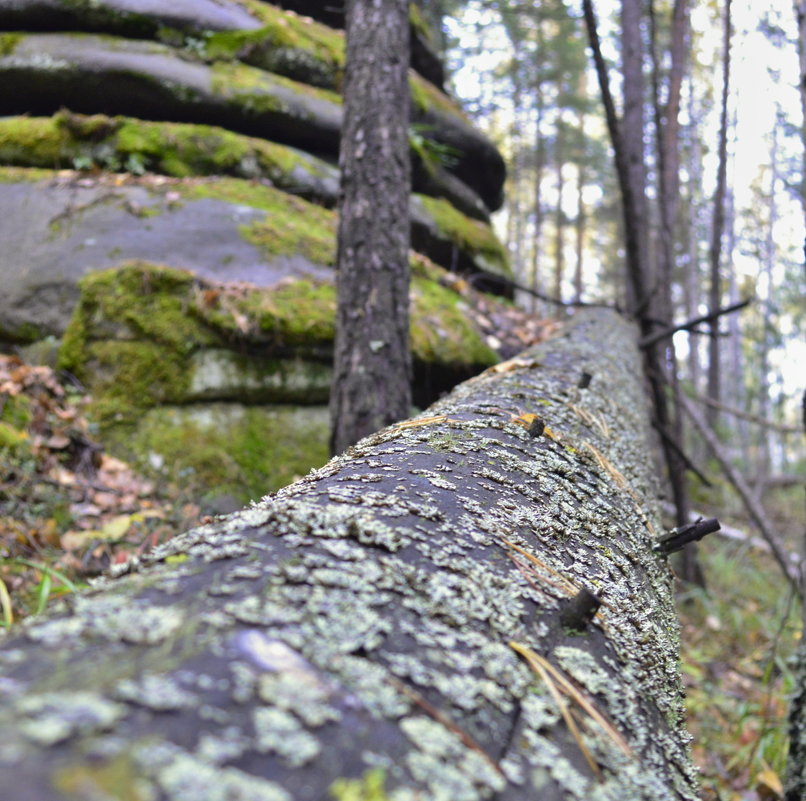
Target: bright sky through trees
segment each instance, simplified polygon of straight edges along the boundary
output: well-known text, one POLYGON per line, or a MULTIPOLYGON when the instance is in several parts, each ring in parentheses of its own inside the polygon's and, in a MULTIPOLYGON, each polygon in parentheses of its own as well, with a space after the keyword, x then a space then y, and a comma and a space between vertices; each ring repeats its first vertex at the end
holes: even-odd
MULTIPOLYGON (((730 158, 728 173, 735 203, 735 248, 730 260, 743 293, 755 293, 762 299, 768 296, 758 250, 761 198, 769 195, 771 182, 770 158, 775 135, 780 176, 775 185, 777 218, 772 239, 775 248, 772 282, 778 286, 793 275, 803 277, 803 269, 791 269, 802 262, 804 234, 803 212, 798 193, 801 185, 802 141, 798 133, 803 123, 798 90, 799 72, 796 23, 791 0, 769 0, 764 4, 743 0, 734 0, 730 113, 733 124, 728 143, 730 158)), ((455 90, 493 137, 499 138, 511 118, 512 109, 503 72, 511 53, 509 41, 495 11, 489 10, 484 3, 471 0, 457 17, 446 21, 450 35, 457 44, 451 65, 455 90)), ((692 0, 691 23, 696 43, 696 81, 708 75, 713 83, 710 112, 699 124, 705 147, 702 156, 702 184, 706 197, 713 193, 716 178, 722 36, 721 19, 723 3, 715 4, 692 0)), ((784 348, 770 352, 772 366, 781 369, 785 393, 793 396, 802 390, 802 373, 806 358, 806 341, 790 338, 784 348)), ((618 0, 595 0, 605 55, 615 66, 619 60, 615 39, 619 5, 618 0)), ((586 279, 594 280, 599 255, 592 251, 586 266, 586 279)), ((792 337, 793 320, 785 315, 780 320, 782 335, 792 337)), ((569 219, 574 213, 575 194, 568 192, 565 198, 569 219)), ((572 15, 581 13, 576 3, 568 2, 572 15)), ((618 88, 618 70, 612 70, 611 79, 618 88)), ((704 84, 695 90, 704 94, 709 88, 704 84)), ((586 203, 595 204, 598 198, 587 196, 586 203)), ((593 76, 588 86, 597 86, 593 76)))

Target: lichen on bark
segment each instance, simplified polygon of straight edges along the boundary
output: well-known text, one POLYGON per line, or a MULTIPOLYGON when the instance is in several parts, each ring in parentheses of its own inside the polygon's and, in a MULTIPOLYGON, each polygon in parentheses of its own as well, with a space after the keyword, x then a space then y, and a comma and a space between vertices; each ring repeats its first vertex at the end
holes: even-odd
POLYGON ((393 426, 359 443, 345 455, 245 510, 179 536, 121 578, 107 580, 60 612, 31 620, 7 636, 1 652, 0 778, 22 798, 43 801, 98 795, 130 799, 133 783, 144 798, 217 798, 529 799, 565 801, 694 801, 698 793, 684 726, 670 570, 650 548, 660 523, 635 331, 610 312, 578 314, 549 341, 467 382, 410 424, 393 426), (591 702, 608 723, 605 727, 577 706, 579 741, 570 734, 551 688, 522 656, 536 654, 591 702), (606 602, 583 634, 562 627, 560 609, 583 586, 606 602), (25 733, 43 714, 63 739, 50 746, 25 733), (541 436, 530 435, 528 414, 539 414, 547 426, 541 436), (588 389, 576 387, 583 370, 594 376, 588 389))

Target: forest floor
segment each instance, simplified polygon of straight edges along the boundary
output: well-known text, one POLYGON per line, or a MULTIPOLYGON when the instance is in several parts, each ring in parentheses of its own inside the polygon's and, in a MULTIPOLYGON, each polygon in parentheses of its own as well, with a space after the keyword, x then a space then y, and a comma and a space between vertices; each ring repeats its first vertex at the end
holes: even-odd
MULTIPOLYGON (((82 413, 87 401, 80 389, 62 381, 49 368, 28 366, 15 357, 0 356, 0 625, 8 628, 21 618, 43 611, 54 599, 74 591, 111 566, 124 563, 201 520, 199 508, 176 486, 155 483, 135 473, 128 465, 109 455, 94 441, 92 428, 82 413)), ((703 801, 776 801, 781 798, 787 748, 786 719, 789 696, 793 689, 793 659, 801 636, 800 607, 770 556, 750 543, 710 536, 699 547, 700 560, 706 579, 706 589, 679 586, 678 600, 682 629, 682 663, 694 757, 702 773, 703 801)), ((806 502, 802 486, 778 491, 769 501, 769 511, 795 551, 806 527, 806 502)), ((722 517, 720 508, 731 507, 726 487, 721 488, 722 501, 701 506, 702 513, 722 517)), ((738 514, 726 521, 740 528, 745 524, 738 514)))

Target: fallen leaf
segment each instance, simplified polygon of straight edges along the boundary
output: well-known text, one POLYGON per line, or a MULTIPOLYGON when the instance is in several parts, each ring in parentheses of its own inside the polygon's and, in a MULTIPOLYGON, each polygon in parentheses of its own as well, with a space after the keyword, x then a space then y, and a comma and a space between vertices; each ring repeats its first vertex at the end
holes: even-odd
POLYGON ((755 781, 755 788, 760 801, 782 801, 784 795, 784 791, 782 783, 777 773, 769 768, 759 772, 756 776, 755 781))

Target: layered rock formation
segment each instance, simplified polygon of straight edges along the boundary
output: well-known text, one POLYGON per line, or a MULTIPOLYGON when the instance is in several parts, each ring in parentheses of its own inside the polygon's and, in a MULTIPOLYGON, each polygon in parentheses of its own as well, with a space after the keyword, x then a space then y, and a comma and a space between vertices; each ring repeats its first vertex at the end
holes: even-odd
MULTIPOLYGON (((261 460, 236 454, 235 486, 254 468, 257 479, 245 483, 272 489, 292 476, 270 476, 278 454, 298 452, 291 474, 323 459, 334 302, 335 214, 344 45, 337 18, 324 16, 322 23, 294 12, 315 12, 289 2, 284 9, 256 0, 184 0, 168 4, 139 0, 0 0, 0 101, 0 224, 4 246, 0 259, 0 342, 26 348, 53 337, 59 360, 95 393, 98 419, 104 431, 154 466, 165 466, 168 450, 152 430, 188 428, 187 442, 229 429, 233 419, 247 429, 242 439, 268 442, 261 460), (145 400, 124 404, 133 394, 145 400)), ((412 95, 414 188, 411 205, 414 276, 412 327, 418 402, 425 404, 459 380, 496 360, 495 342, 465 314, 472 297, 455 293, 456 273, 473 273, 485 288, 504 292, 509 269, 504 251, 489 225, 489 213, 500 205, 504 171, 501 155, 441 90, 442 74, 419 16, 413 8, 412 95)), ((185 441, 173 447, 179 464, 200 472, 197 464, 181 462, 189 448, 185 441)))

